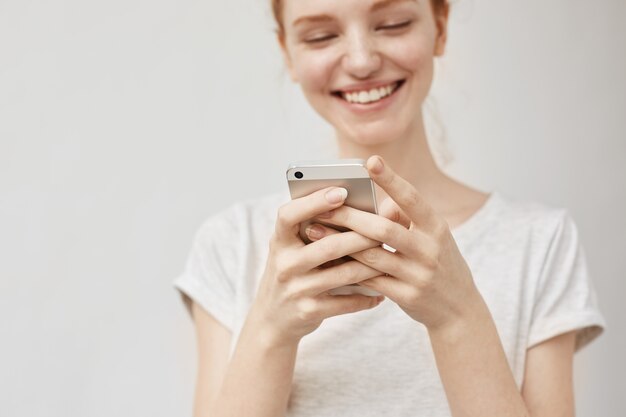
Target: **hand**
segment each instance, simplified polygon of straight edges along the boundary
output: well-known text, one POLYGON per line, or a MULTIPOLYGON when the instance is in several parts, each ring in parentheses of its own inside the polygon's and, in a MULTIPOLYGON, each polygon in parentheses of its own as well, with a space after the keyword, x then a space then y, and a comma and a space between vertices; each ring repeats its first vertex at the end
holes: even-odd
POLYGON ((263 328, 265 338, 268 334, 273 344, 296 343, 304 336, 319 327, 324 318, 354 312, 375 307, 383 299, 358 294, 352 295, 328 295, 328 291, 334 288, 355 283, 379 275, 378 271, 360 262, 354 260, 325 268, 319 266, 346 255, 372 247, 372 240, 354 232, 341 233, 323 240, 305 245, 299 235, 300 223, 310 219, 322 213, 342 206, 346 197, 345 189, 330 187, 288 202, 279 209, 274 232, 271 239, 267 263, 254 301, 248 316, 255 326, 263 328))
MULTIPOLYGON (((359 284, 377 291, 394 301, 411 317, 427 326, 430 330, 452 323, 468 314, 474 308, 483 308, 483 300, 474 284, 470 269, 460 252, 445 220, 435 212, 412 185, 385 166, 382 157, 375 156, 368 158, 367 167, 371 177, 389 196, 395 209, 395 215, 380 216, 346 206, 339 207, 317 217, 326 223, 346 227, 363 236, 377 242, 383 242, 397 250, 395 254, 380 247, 372 247, 349 255, 361 263, 382 272, 377 276, 360 282, 359 284)), ((338 233, 332 229, 315 224, 323 230, 325 236, 320 242, 338 233)))

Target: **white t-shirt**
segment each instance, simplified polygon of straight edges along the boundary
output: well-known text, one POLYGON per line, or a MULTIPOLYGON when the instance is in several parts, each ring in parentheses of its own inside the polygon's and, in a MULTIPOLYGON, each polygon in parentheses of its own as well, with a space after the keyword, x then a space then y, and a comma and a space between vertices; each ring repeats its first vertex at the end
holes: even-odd
MULTIPOLYGON (((601 334, 606 324, 599 310, 576 225, 566 209, 548 207, 540 203, 515 201, 499 192, 493 192, 483 206, 468 220, 452 230, 452 234, 493 317, 516 382, 520 388, 523 381, 526 349, 559 334, 577 329, 576 351, 601 334)), ((373 309, 326 319, 319 328, 302 339, 299 346, 288 412, 288 417, 373 416, 450 417, 450 412, 425 327, 408 316, 391 300, 387 299, 373 309)), ((285 192, 239 203, 210 217, 198 230, 184 272, 174 282, 175 287, 195 301, 233 332, 232 353, 264 270, 268 249, 278 207, 289 200, 289 194, 285 192)))

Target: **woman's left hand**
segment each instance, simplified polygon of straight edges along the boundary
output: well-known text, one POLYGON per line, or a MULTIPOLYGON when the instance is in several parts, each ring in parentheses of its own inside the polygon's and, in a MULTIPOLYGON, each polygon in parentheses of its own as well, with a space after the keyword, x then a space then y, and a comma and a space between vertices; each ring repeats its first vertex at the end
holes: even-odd
MULTIPOLYGON (((395 302, 413 319, 422 323, 430 330, 444 327, 471 316, 474 310, 484 308, 484 303, 474 283, 470 269, 460 252, 446 222, 421 196, 413 186, 386 166, 380 156, 371 156, 366 163, 372 180, 381 187, 397 205, 395 215, 381 216, 345 206, 340 207, 317 218, 327 223, 346 227, 376 242, 383 242, 395 249, 395 254, 379 246, 349 255, 353 258, 381 272, 381 276, 358 282, 363 286, 376 290, 395 302)), ((324 228, 324 234, 339 233, 329 228, 324 228)))

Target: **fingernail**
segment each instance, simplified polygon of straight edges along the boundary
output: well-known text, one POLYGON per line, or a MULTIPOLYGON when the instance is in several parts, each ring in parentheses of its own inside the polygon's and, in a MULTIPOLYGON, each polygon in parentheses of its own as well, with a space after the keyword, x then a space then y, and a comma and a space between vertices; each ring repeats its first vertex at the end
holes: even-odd
POLYGON ((309 225, 305 230, 306 233, 309 238, 314 239, 319 239, 323 237, 324 235, 324 231, 321 227, 314 225, 309 225))
POLYGON ((325 197, 329 203, 335 204, 344 201, 346 198, 348 193, 347 189, 343 188, 337 188, 326 192, 325 197))

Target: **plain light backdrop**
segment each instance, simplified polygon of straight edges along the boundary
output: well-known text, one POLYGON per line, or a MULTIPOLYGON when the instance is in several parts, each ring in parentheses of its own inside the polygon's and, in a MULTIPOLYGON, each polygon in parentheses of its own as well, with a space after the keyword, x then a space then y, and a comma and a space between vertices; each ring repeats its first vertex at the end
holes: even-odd
MULTIPOLYGON (((273 34, 268 0, 199 1, 195 0, 0 0, 0 406, 5 416, 190 416, 196 364, 195 339, 191 321, 171 283, 181 271, 195 231, 207 216, 236 201, 285 188, 284 171, 290 160, 322 158, 333 154, 332 130, 312 111, 286 73, 273 34)), ((445 170, 458 179, 484 191, 499 190, 517 198, 569 209, 579 227, 591 274, 608 327, 604 335, 575 356, 575 382, 578 416, 623 416, 625 364, 626 262, 624 239, 626 228, 626 5, 623 0, 529 0, 460 0, 453 5, 447 54, 438 64, 429 122, 435 149, 444 144, 453 158, 445 170)))

